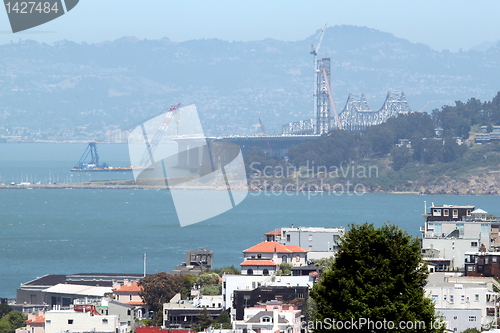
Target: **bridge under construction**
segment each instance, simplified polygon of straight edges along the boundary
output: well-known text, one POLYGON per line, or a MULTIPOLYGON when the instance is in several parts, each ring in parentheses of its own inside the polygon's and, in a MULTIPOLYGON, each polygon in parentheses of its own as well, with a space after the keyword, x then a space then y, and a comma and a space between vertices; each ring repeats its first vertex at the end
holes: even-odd
MULTIPOLYGON (((342 129, 350 131, 361 131, 370 126, 381 124, 391 117, 412 112, 406 100, 404 92, 393 92, 389 91, 381 108, 377 111, 371 110, 363 94, 358 94, 350 93, 346 103, 342 111, 338 116, 338 120, 333 117, 321 117, 290 123, 283 125, 282 130, 282 135, 320 135, 328 132, 324 129, 342 129), (322 122, 323 126, 317 126, 322 122)), ((324 103, 323 109, 329 109, 328 103, 324 103)))

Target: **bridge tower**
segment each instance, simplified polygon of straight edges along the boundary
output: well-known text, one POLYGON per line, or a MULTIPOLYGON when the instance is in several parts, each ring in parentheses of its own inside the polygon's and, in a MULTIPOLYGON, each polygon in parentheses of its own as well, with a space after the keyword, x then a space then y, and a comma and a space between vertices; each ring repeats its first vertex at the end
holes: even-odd
POLYGON ((331 130, 331 126, 330 111, 332 107, 331 102, 330 104, 331 98, 329 89, 330 85, 330 58, 324 58, 317 61, 316 76, 317 80, 316 85, 317 89, 316 94, 316 123, 315 134, 321 135, 322 134, 327 133, 331 130))

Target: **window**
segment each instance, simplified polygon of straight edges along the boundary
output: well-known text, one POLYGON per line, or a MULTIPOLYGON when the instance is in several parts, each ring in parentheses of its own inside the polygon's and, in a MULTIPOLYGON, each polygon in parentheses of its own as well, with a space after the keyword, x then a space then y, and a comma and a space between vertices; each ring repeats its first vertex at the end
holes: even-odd
POLYGON ((439 209, 433 209, 433 216, 441 216, 441 210, 439 209))
POLYGON ((471 216, 471 210, 469 209, 467 209, 466 214, 467 216, 471 216))
POLYGON ((49 320, 46 320, 46 324, 50 324, 51 322, 50 318, 49 320))
POLYGON ((469 316, 469 322, 475 322, 476 320, 476 316, 469 316))
POLYGON ((313 235, 311 234, 309 234, 308 239, 310 241, 314 240, 313 239, 313 235))
POLYGON ((465 303, 465 295, 461 295, 461 303, 465 303))
POLYGON ((262 255, 261 254, 257 254, 257 258, 260 259, 262 258, 262 255))
POLYGON ((489 259, 487 256, 485 259, 485 264, 489 264, 489 259))
POLYGON ((449 216, 449 210, 448 209, 444 209, 443 212, 443 216, 449 216))
POLYGON ((458 218, 458 209, 453 209, 453 218, 458 218))
POLYGON ((247 275, 253 275, 253 270, 252 269, 248 269, 247 271, 247 275))
POLYGON ((73 324, 73 319, 68 319, 68 324, 73 324))
POLYGON ((432 295, 432 299, 436 304, 438 300, 438 295, 432 295))
POLYGON ((132 301, 132 295, 129 295, 129 300, 132 301))
POLYGON ((468 266, 467 269, 469 271, 473 271, 472 268, 474 266, 468 266))
POLYGON ((287 242, 290 242, 290 236, 288 233, 286 238, 287 242))
POLYGON ((477 247, 478 245, 478 243, 476 242, 471 242, 471 247, 477 247))
POLYGON ((103 320, 102 318, 102 323, 104 324, 108 324, 108 319, 104 318, 103 320))
POLYGON ((475 300, 476 302, 479 301, 479 294, 475 294, 475 300))
POLYGON ((495 263, 497 262, 497 257, 495 256, 492 257, 492 262, 495 263))
POLYGON ((127 311, 127 315, 131 315, 131 311, 129 308, 127 311))
POLYGON ((263 271, 263 275, 266 276, 270 275, 269 274, 269 270, 268 269, 264 269, 263 271))
POLYGON ((443 300, 446 301, 447 300, 447 296, 445 293, 443 296, 443 300))
POLYGON ((287 263, 287 257, 288 259, 287 255, 283 255, 282 258, 282 263, 287 263))
POLYGON ((266 316, 261 318, 262 322, 271 322, 271 318, 266 316))
POLYGON ((451 302, 449 303, 453 303, 453 295, 450 295, 449 301, 451 302))
POLYGON ((442 224, 440 223, 434 223, 434 233, 437 234, 441 234, 442 232, 442 224))
POLYGON ((120 299, 120 295, 116 295, 116 300, 119 301, 120 299))
POLYGON ((481 236, 489 235, 489 225, 487 224, 481 224, 481 236))
POLYGON ((456 229, 460 230, 459 231, 459 236, 463 236, 464 234, 464 224, 462 223, 456 223, 456 229))
POLYGON ((313 249, 312 245, 309 245, 309 251, 312 251, 312 247, 313 249))

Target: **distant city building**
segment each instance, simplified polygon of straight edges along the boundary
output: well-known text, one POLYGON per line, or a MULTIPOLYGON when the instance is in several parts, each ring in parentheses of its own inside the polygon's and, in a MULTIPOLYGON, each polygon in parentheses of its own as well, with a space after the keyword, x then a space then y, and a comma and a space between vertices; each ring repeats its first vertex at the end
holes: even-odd
POLYGON ((483 210, 477 209, 473 206, 435 205, 430 206, 430 213, 424 214, 425 221, 424 225, 421 229, 422 235, 422 252, 425 256, 437 259, 450 260, 450 269, 464 269, 465 252, 478 251, 482 248, 487 249, 497 248, 499 244, 498 237, 500 222, 498 218, 489 214, 483 210))
POLYGON ((500 141, 500 126, 493 126, 493 128, 492 132, 488 133, 487 130, 487 126, 482 126, 481 128, 481 132, 477 133, 476 132, 476 137, 475 141, 479 143, 485 142, 496 141, 500 141))
POLYGON ((181 264, 176 266, 175 270, 171 270, 171 274, 176 275, 181 275, 190 274, 199 275, 201 272, 209 270, 212 268, 213 257, 214 255, 213 251, 202 249, 198 250, 186 251, 186 261, 181 264))
POLYGON ((434 273, 429 275, 428 282, 425 288, 427 296, 434 301, 436 314, 443 316, 443 320, 447 323, 447 329, 456 332, 461 332, 468 328, 475 328, 480 330, 484 326, 491 325, 495 319, 495 306, 498 293, 494 291, 493 286, 500 287, 500 284, 491 278, 480 278, 456 276, 456 273, 434 273))

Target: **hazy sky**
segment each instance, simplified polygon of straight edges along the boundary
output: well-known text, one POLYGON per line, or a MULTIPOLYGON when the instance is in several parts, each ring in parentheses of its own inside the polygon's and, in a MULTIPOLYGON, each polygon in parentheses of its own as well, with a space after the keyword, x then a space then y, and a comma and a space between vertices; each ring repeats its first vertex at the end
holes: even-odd
POLYGON ((413 1, 399 0, 375 1, 345 0, 341 1, 309 0, 165 0, 80 0, 79 4, 71 11, 58 19, 24 32, 12 34, 5 10, 0 12, 0 43, 25 39, 32 39, 43 42, 51 42, 63 39, 91 42, 116 39, 123 36, 153 39, 167 37, 174 41, 181 41, 204 38, 217 38, 225 40, 258 40, 266 38, 294 41, 303 39, 311 35, 326 23, 330 26, 345 24, 369 27, 391 33, 398 37, 426 44, 437 50, 446 49, 456 51, 461 48, 465 50, 482 43, 500 40, 500 0, 423 0, 413 1))

